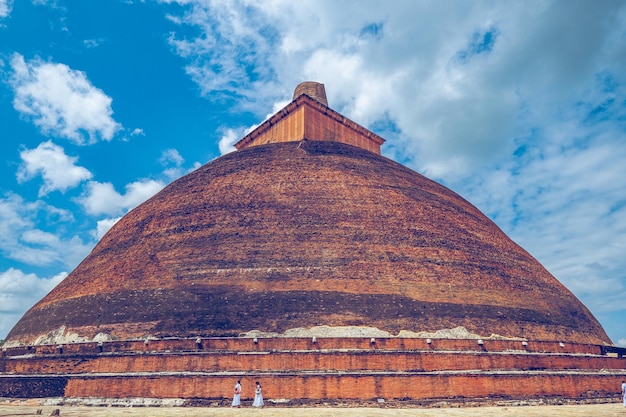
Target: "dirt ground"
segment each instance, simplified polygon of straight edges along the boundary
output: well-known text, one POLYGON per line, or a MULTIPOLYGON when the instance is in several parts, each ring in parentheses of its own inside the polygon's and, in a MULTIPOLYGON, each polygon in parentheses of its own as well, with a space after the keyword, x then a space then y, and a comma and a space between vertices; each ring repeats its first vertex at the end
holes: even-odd
POLYGON ((607 404, 546 406, 548 405, 526 406, 446 408, 296 408, 267 407, 262 409, 221 407, 217 408, 192 407, 105 407, 30 405, 0 405, 0 416, 31 416, 36 415, 49 416, 58 408, 60 417, 122 417, 126 416, 149 417, 206 417, 210 416, 221 417, 332 417, 345 417, 349 416, 370 417, 412 416, 421 417, 433 416, 464 417, 523 417, 549 416, 554 417, 585 417, 626 416, 626 408, 620 403, 607 404))

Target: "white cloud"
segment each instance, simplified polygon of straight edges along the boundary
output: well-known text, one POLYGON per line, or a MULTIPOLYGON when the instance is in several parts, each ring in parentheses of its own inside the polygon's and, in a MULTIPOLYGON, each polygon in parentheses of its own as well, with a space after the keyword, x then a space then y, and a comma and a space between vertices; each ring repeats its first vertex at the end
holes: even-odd
POLYGON ((126 142, 130 141, 132 137, 141 136, 145 136, 145 133, 143 129, 139 128, 134 128, 131 132, 125 131, 123 136, 121 138, 122 141, 126 142))
POLYGON ((83 40, 83 46, 84 44, 86 48, 92 49, 90 48, 95 48, 107 41, 106 38, 100 38, 96 39, 87 39, 83 40))
POLYGON ((202 166, 202 163, 196 161, 189 167, 185 168, 184 166, 185 160, 179 152, 175 149, 166 149, 161 155, 159 161, 164 168, 162 175, 167 179, 171 181, 175 180, 186 174, 187 174, 202 166))
POLYGON ((218 144, 220 155, 224 155, 231 152, 235 151, 237 149, 233 146, 237 142, 245 135, 245 128, 231 129, 233 128, 228 128, 224 130, 218 144))
POLYGON ((159 181, 151 180, 143 180, 127 184, 125 188, 126 192, 123 194, 118 193, 112 183, 102 183, 94 181, 87 182, 85 193, 77 201, 82 205, 86 212, 92 215, 106 215, 113 216, 122 214, 140 204, 155 194, 163 188, 165 184, 159 181))
POLYGON ((58 226, 73 219, 70 212, 52 207, 40 201, 32 203, 24 201, 21 197, 14 194, 9 194, 0 198, 0 252, 5 259, 9 259, 32 265, 41 266, 62 265, 68 267, 73 267, 84 258, 91 248, 89 243, 85 244, 78 236, 63 236, 64 227, 58 226), (37 227, 38 218, 45 219, 46 227, 50 230, 43 230, 37 227))
POLYGON ((622 347, 626 347, 626 339, 621 339, 616 342, 616 345, 622 347))
POLYGON ((65 271, 50 278, 40 278, 34 274, 27 274, 18 269, 10 268, 0 274, 0 338, 3 338, 24 313, 27 307, 33 305, 50 291, 68 275, 65 271))
POLYGON ((159 161, 165 168, 163 174, 167 179, 173 180, 178 178, 184 175, 185 171, 183 167, 184 159, 176 149, 167 149, 162 152, 161 157, 159 161))
POLYGON ((162 152, 161 156, 160 161, 163 165, 167 165, 172 164, 176 166, 180 166, 184 163, 184 159, 176 149, 167 149, 162 152))
POLYGON ((395 4, 393 8, 381 2, 367 2, 356 8, 353 3, 278 0, 271 3, 258 1, 238 2, 183 1, 188 10, 175 21, 199 27, 201 35, 195 38, 170 38, 180 55, 189 59, 187 70, 203 91, 240 96, 243 108, 267 109, 268 103, 289 97, 298 82, 309 79, 325 82, 330 105, 366 126, 385 121, 394 124, 398 134, 389 141, 397 157, 436 177, 464 176, 474 168, 513 150, 515 131, 521 123, 544 122, 547 111, 553 115, 558 106, 573 100, 614 48, 618 48, 619 19, 623 19, 625 6, 618 3, 598 5, 581 2, 570 8, 558 3, 535 2, 531 4, 463 3, 455 7, 409 2, 395 4))
MULTIPOLYGON (((191 4, 193 10, 182 21, 201 25, 204 30, 203 36, 193 39, 177 39, 174 35, 169 39, 181 56, 200 59, 200 65, 189 65, 186 69, 189 75, 197 81, 204 93, 222 91, 227 94, 243 92, 242 88, 249 80, 245 65, 249 64, 254 65, 266 55, 271 46, 266 37, 265 30, 272 30, 265 20, 266 16, 256 13, 257 4, 251 4, 252 8, 242 7, 241 3, 220 1, 212 4, 199 2, 179 1, 183 4, 191 4)), ((254 70, 259 75, 265 75, 264 67, 271 71, 271 65, 259 66, 254 70)))
POLYGON ((90 171, 83 167, 75 165, 78 157, 70 157, 66 155, 63 148, 49 141, 41 143, 36 149, 26 149, 20 152, 22 163, 17 173, 17 178, 20 183, 27 181, 38 175, 42 176, 44 183, 40 189, 39 195, 42 196, 52 191, 57 190, 64 192, 68 189, 76 186, 83 181, 90 179, 92 175, 90 171))
POLYGON ((111 99, 102 91, 91 84, 84 73, 70 68, 65 64, 45 62, 38 58, 26 62, 22 55, 15 53, 10 61, 13 72, 10 83, 15 93, 13 104, 15 109, 32 120, 45 133, 68 139, 78 144, 93 143, 100 139, 111 140, 116 132, 121 129, 121 125, 112 118, 111 99))
POLYGON ((122 217, 117 217, 115 218, 109 218, 97 221, 97 225, 96 236, 97 240, 100 240, 113 225, 118 222, 121 218, 122 217))
POLYGON ((0 19, 5 18, 11 13, 12 7, 12 0, 0 0, 0 19))

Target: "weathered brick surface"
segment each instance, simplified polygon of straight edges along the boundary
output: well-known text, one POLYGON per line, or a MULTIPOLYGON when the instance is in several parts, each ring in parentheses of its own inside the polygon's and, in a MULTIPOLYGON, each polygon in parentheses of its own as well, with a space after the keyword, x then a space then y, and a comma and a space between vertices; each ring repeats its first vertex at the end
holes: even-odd
POLYGON ((68 331, 90 338, 103 331, 121 339, 154 337, 234 336, 254 329, 279 332, 292 328, 321 325, 342 326, 372 326, 396 335, 400 330, 428 331, 465 326, 470 332, 486 336, 493 334, 556 342, 606 344, 612 343, 591 313, 540 264, 467 201, 446 188, 386 158, 352 146, 334 142, 305 141, 253 147, 221 157, 177 181, 129 213, 108 232, 90 254, 62 283, 23 316, 6 339, 30 342, 37 336, 65 325, 68 331))
POLYGON ((33 398, 60 397, 64 396, 66 387, 69 378, 65 376, 37 376, 21 375, 17 376, 11 375, 0 375, 0 397, 7 398, 33 398))
MULTIPOLYGON (((0 395, 12 397, 57 396, 92 397, 222 398, 228 396, 236 379, 241 378, 246 386, 253 386, 255 379, 263 382, 265 397, 317 400, 368 399, 379 398, 414 400, 458 397, 471 398, 537 398, 558 397, 575 399, 609 397, 617 381, 626 377, 626 349, 614 348, 614 356, 602 355, 603 346, 542 342, 542 349, 555 348, 552 352, 521 351, 521 341, 487 340, 480 347, 475 340, 433 339, 430 344, 421 339, 383 339, 349 338, 292 339, 272 338, 251 339, 213 338, 208 339, 174 339, 93 343, 79 343, 63 346, 38 346, 25 355, 17 348, 6 349, 0 359, 0 395), (490 350, 483 350, 488 341, 490 350)), ((252 395, 252 391, 243 394, 245 399, 252 395)), ((528 347, 538 343, 528 342, 528 347)))
POLYGON ((320 83, 310 81, 306 81, 301 83, 295 88, 293 98, 294 100, 300 96, 300 95, 305 94, 314 99, 320 102, 326 106, 328 106, 328 104, 324 85, 320 83))
POLYGON ((603 356, 510 353, 502 354, 483 352, 393 352, 386 351, 326 352, 309 352, 216 352, 134 354, 130 353, 111 355, 61 355, 24 358, 19 357, 4 361, 6 372, 21 374, 70 374, 90 372, 109 373, 138 372, 173 372, 196 371, 214 372, 227 371, 274 371, 278 372, 329 371, 387 371, 391 369, 398 371, 458 371, 474 369, 485 370, 567 370, 626 369, 626 359, 603 356))
POLYGON ((508 398, 513 399, 558 397, 572 399, 603 398, 615 396, 615 388, 623 376, 619 374, 607 375, 595 374, 487 373, 415 374, 317 374, 295 375, 250 373, 243 375, 208 375, 196 374, 152 376, 139 375, 109 376, 90 375, 71 377, 64 395, 70 397, 96 397, 209 398, 222 399, 231 398, 233 387, 237 379, 242 379, 243 390, 242 399, 252 399, 255 381, 261 382, 265 399, 398 399, 495 398, 508 398))
MULTIPOLYGON (((263 337, 255 339, 249 338, 200 338, 182 339, 172 338, 166 339, 132 340, 114 341, 99 343, 93 342, 64 344, 61 349, 65 355, 79 354, 88 356, 97 353, 125 353, 150 352, 154 353, 173 352, 268 351, 354 350, 387 351, 403 350, 416 351, 466 351, 501 352, 520 351, 532 353, 603 355, 608 351, 616 351, 623 355, 624 349, 610 346, 548 341, 499 340, 489 339, 482 340, 481 346, 476 339, 408 338, 375 338, 373 344, 371 338, 348 337, 344 338, 330 337, 308 338, 300 337, 280 338, 263 337)), ((59 353, 59 345, 39 345, 6 348, 2 350, 2 357, 12 357, 24 355, 46 355, 59 353)))

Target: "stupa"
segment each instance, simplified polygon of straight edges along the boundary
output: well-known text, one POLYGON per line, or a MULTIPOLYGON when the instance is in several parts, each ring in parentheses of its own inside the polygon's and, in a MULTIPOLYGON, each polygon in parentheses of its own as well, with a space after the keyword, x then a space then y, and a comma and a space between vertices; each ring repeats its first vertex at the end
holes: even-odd
POLYGON ((219 158, 174 182, 122 218, 64 281, 30 309, 9 333, 0 358, 0 396, 199 398, 215 400, 228 397, 234 379, 263 380, 265 395, 287 401, 349 400, 434 401, 445 399, 541 398, 602 399, 613 394, 617 381, 626 377, 625 349, 616 348, 589 310, 536 260, 469 202, 445 187, 381 155, 384 139, 328 107, 324 85, 307 81, 296 88, 293 101, 239 141, 235 151, 219 158))

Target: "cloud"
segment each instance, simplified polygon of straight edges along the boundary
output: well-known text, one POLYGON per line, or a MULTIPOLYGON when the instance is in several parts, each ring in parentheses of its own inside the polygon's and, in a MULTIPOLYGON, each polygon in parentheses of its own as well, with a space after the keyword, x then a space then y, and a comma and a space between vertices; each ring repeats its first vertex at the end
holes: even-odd
POLYGON ((255 66, 254 70, 259 75, 265 75, 264 67, 271 71, 271 65, 258 65, 261 59, 266 56, 271 44, 267 37, 274 30, 266 21, 266 16, 256 13, 257 4, 243 8, 241 3, 219 2, 221 4, 213 4, 198 2, 181 1, 177 3, 192 5, 192 11, 183 18, 174 20, 189 23, 194 22, 202 27, 203 31, 202 35, 194 39, 181 39, 171 36, 170 41, 180 55, 196 60, 198 64, 193 64, 186 67, 187 72, 199 85, 204 93, 221 92, 226 96, 239 95, 244 91, 246 83, 250 81, 247 71, 251 66, 255 66))
POLYGON ((135 128, 131 131, 126 130, 125 129, 124 134, 121 138, 122 141, 126 142, 130 141, 132 137, 141 136, 145 136, 145 133, 143 129, 139 128, 135 128))
POLYGON ((21 317, 24 313, 24 306, 32 306, 50 291, 68 275, 65 271, 49 278, 41 278, 34 274, 28 274, 18 269, 10 268, 0 274, 0 338, 4 338, 11 328, 21 317))
POLYGON ((22 183, 32 179, 38 175, 42 176, 44 183, 38 192, 40 197, 52 191, 58 190, 64 192, 68 189, 76 186, 82 182, 91 178, 93 174, 85 168, 75 165, 78 157, 70 157, 66 155, 63 148, 49 141, 41 143, 36 149, 26 149, 20 152, 20 156, 22 161, 17 173, 18 182, 22 183))
POLYGON ((108 41, 107 40, 106 38, 98 38, 96 39, 87 39, 83 40, 83 44, 87 49, 95 48, 108 41))
POLYGON ((361 124, 391 123, 397 134, 389 138, 396 157, 437 178, 465 175, 476 167, 514 150, 515 131, 521 126, 545 121, 547 115, 558 111, 558 106, 573 100, 618 44, 613 40, 624 34, 617 31, 619 19, 623 19, 625 6, 618 3, 605 3, 600 6, 581 2, 565 9, 557 3, 508 5, 477 3, 464 3, 452 8, 445 4, 429 5, 417 2, 402 2, 390 9, 386 4, 372 2, 357 8, 349 3, 279 1, 269 4, 262 2, 216 2, 184 1, 185 13, 172 20, 201 29, 197 38, 171 36, 170 41, 180 55, 188 59, 187 71, 204 92, 240 98, 241 107, 259 110, 268 108, 268 102, 284 100, 301 80, 311 79, 326 83, 330 105, 361 124))
POLYGON ((161 157, 159 161, 164 168, 163 175, 170 180, 176 179, 184 175, 185 171, 183 167, 184 159, 176 149, 167 149, 162 152, 161 157))
POLYGON ((231 152, 236 151, 234 144, 240 140, 245 134, 245 128, 231 129, 233 128, 228 128, 224 130, 218 144, 220 155, 224 155, 231 152))
POLYGON ((11 12, 12 8, 12 0, 0 0, 0 19, 8 17, 11 12))
POLYGON ((10 193, 0 198, 0 252, 5 259, 10 259, 30 265, 37 266, 48 266, 59 265, 72 268, 85 257, 91 248, 91 244, 86 244, 77 236, 64 236, 64 223, 71 222, 73 218, 70 212, 50 206, 40 201, 34 202, 25 202, 21 196, 10 193), (43 222, 48 230, 43 230, 36 225, 43 222))
POLYGON ((92 181, 87 183, 85 191, 82 196, 77 199, 87 213, 93 215, 101 215, 116 216, 124 213, 145 201, 162 189, 166 185, 162 182, 153 180, 142 180, 125 185, 126 192, 123 194, 118 193, 112 183, 103 183, 92 181))
POLYGON ((109 218, 97 221, 96 237, 99 241, 113 225, 119 221, 122 217, 118 217, 114 218, 109 218))
POLYGON ((123 127, 112 118, 113 112, 111 108, 112 99, 102 91, 91 84, 84 73, 70 68, 65 64, 45 62, 38 58, 26 62, 22 55, 15 53, 10 62, 13 72, 9 82, 15 93, 13 104, 15 109, 31 120, 45 133, 70 140, 77 144, 94 143, 99 140, 111 140, 117 131, 123 127))
POLYGON ((176 149, 167 149, 162 152, 161 156, 160 161, 163 165, 167 165, 172 164, 176 166, 180 166, 184 163, 184 159, 176 149))

